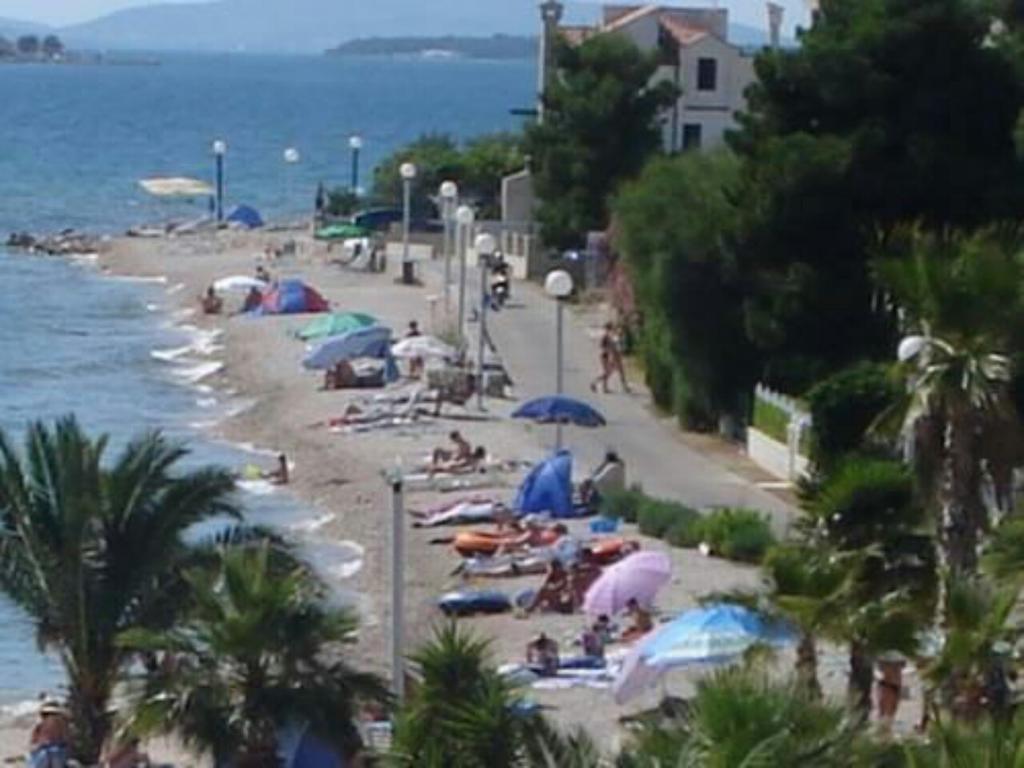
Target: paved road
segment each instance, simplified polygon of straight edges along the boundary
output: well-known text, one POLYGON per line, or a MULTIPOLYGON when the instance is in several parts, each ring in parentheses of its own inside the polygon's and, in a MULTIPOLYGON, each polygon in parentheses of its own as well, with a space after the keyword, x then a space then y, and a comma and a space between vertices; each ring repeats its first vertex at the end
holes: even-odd
MULTIPOLYGON (((584 316, 570 310, 565 313, 565 393, 591 402, 606 416, 609 426, 599 430, 566 429, 566 444, 585 468, 598 464, 607 448, 614 448, 626 460, 630 482, 639 482, 651 494, 680 501, 698 508, 721 505, 752 507, 769 513, 779 531, 784 530, 794 511, 786 503, 684 444, 674 420, 657 415, 651 408, 649 395, 639 382, 633 382, 634 395, 621 394, 617 381, 612 381, 613 395, 592 394, 588 388, 598 366, 599 325, 590 328, 584 316)), ((523 398, 554 393, 557 348, 555 305, 538 286, 515 283, 513 306, 491 317, 489 325, 492 337, 516 384, 516 396, 523 398)), ((537 440, 553 443, 553 430, 536 430, 537 440)))

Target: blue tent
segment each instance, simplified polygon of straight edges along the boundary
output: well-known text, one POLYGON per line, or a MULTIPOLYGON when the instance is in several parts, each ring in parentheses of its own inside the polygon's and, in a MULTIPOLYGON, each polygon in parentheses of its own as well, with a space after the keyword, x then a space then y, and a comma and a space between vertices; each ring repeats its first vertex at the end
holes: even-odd
POLYGON ((288 279, 280 282, 263 297, 260 307, 251 313, 259 315, 294 314, 327 312, 330 308, 329 303, 314 289, 308 286, 300 280, 288 279))
POLYGON ((515 503, 515 509, 522 514, 549 514, 555 518, 569 518, 574 516, 572 479, 573 458, 571 453, 563 450, 533 468, 520 486, 515 503))
POLYGON ((248 229, 256 229, 264 226, 264 222, 261 216, 257 210, 247 205, 238 205, 226 217, 228 222, 239 224, 248 229))

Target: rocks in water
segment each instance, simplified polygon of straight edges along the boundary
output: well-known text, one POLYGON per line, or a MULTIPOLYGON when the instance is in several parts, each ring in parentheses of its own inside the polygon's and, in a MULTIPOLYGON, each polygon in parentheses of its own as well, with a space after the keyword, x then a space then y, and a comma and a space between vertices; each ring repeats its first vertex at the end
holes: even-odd
POLYGON ((14 233, 10 234, 6 242, 6 247, 40 254, 58 256, 88 253, 94 253, 100 250, 104 241, 98 237, 76 232, 72 230, 66 230, 57 234, 39 236, 26 232, 14 233))

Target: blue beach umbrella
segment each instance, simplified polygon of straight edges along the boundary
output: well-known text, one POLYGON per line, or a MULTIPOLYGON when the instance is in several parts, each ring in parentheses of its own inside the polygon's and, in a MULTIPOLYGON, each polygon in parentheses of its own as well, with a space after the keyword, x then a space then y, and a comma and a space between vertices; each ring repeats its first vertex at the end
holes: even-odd
POLYGON ((372 326, 352 331, 339 336, 329 338, 309 352, 303 360, 303 366, 308 369, 317 370, 329 369, 341 362, 361 358, 381 358, 390 357, 391 329, 379 326, 372 326))
POLYGON ((527 419, 543 424, 554 423, 570 424, 585 427, 600 427, 606 425, 606 420, 596 409, 584 402, 566 396, 556 395, 532 400, 522 405, 512 414, 512 418, 527 419))
POLYGON ((639 641, 628 655, 614 686, 615 700, 621 704, 653 685, 670 669, 687 666, 725 663, 737 658, 757 643, 780 647, 795 641, 795 633, 786 625, 769 622, 758 614, 740 606, 728 604, 717 604, 684 613, 672 621, 654 630, 639 641))

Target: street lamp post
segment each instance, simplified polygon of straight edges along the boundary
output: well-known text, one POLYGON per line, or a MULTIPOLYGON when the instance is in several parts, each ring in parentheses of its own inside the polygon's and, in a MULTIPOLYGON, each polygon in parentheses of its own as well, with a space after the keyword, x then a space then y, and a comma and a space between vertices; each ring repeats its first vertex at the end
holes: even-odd
MULTIPOLYGON (((570 274, 563 270, 554 270, 548 274, 545 283, 545 291, 556 301, 556 395, 564 395, 564 304, 571 295, 574 288, 573 280, 570 274)), ((561 450, 563 443, 563 424, 559 421, 556 426, 556 451, 561 450)))
POLYGON ((227 149, 227 145, 225 141, 217 139, 212 145, 212 149, 215 159, 216 193, 216 220, 221 223, 224 219, 224 162, 227 149))
POLYGON ((402 268, 402 284, 411 286, 414 282, 413 264, 410 258, 411 199, 412 185, 417 173, 416 165, 407 162, 400 165, 400 173, 403 183, 403 245, 402 268))
POLYGON ((359 165, 360 155, 363 145, 363 140, 361 136, 357 135, 352 135, 349 140, 349 145, 351 152, 351 190, 354 195, 359 195, 359 165))
POLYGON ((397 701, 401 703, 404 696, 405 681, 404 674, 404 530, 404 477, 400 464, 396 462, 396 467, 385 475, 392 495, 391 560, 392 614, 390 647, 392 679, 392 691, 397 701))
POLYGON ((475 218, 474 210, 468 205, 458 206, 456 213, 456 219, 458 227, 459 241, 458 247, 460 262, 458 307, 458 332, 460 340, 465 339, 465 323, 467 268, 467 250, 475 218))
POLYGON ((475 240, 474 244, 477 257, 477 261, 481 276, 480 311, 479 329, 477 399, 479 410, 484 411, 485 375, 485 360, 487 329, 487 312, 489 301, 487 280, 489 263, 497 247, 495 239, 490 233, 481 233, 475 240))
POLYGON ((301 156, 299 150, 294 147, 289 147, 284 150, 283 155, 283 159, 286 165, 285 171, 286 175, 285 192, 285 207, 289 206, 293 191, 293 169, 301 160, 301 156))
POLYGON ((452 263, 453 237, 453 222, 458 193, 458 188, 456 183, 452 181, 446 181, 441 184, 439 192, 442 203, 442 215, 444 226, 444 309, 446 320, 450 317, 451 271, 452 263))

